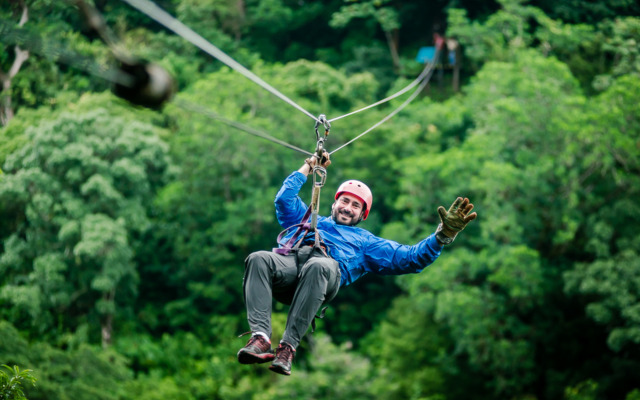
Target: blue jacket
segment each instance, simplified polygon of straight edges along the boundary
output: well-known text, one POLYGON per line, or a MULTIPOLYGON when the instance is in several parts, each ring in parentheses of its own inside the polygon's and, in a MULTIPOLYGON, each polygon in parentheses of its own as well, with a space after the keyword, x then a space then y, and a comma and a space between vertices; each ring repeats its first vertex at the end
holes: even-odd
MULTIPOLYGON (((330 256, 338 262, 341 270, 341 286, 349 285, 369 272, 384 275, 397 275, 411 273, 418 273, 437 259, 441 252, 442 248, 435 239, 435 233, 413 246, 403 245, 396 242, 380 238, 361 228, 336 224, 332 218, 318 216, 317 227, 323 240, 328 248, 330 256)), ((298 195, 301 188, 307 179, 305 175, 296 171, 286 178, 275 199, 276 216, 281 226, 285 229, 300 222, 308 208, 298 195)), ((294 234, 295 229, 291 229, 289 233, 281 239, 280 247, 294 234)))

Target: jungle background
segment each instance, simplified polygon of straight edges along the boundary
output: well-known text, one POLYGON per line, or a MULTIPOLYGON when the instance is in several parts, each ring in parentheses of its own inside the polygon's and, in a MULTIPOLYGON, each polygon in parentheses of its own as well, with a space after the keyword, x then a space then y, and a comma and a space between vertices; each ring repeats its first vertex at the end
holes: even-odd
MULTIPOLYGON (((134 106, 110 93, 110 82, 89 72, 93 67, 114 65, 111 50, 87 27, 75 5, 57 0, 1 1, 0 260, 0 363, 32 370, 37 384, 23 384, 27 399, 93 400, 220 399, 640 399, 640 4, 631 0, 550 1, 406 0, 162 0, 156 3, 310 112, 334 117, 372 103, 408 85, 425 66, 415 60, 419 48, 433 45, 434 32, 458 42, 459 83, 455 82, 453 64, 442 61, 422 94, 391 120, 334 154, 319 206, 328 215, 335 188, 345 179, 359 179, 372 186, 374 202, 370 217, 361 226, 380 236, 410 245, 433 233, 438 223, 437 206, 447 206, 458 196, 470 197, 479 216, 423 273, 394 277, 367 276, 340 291, 315 333, 307 335, 297 353, 291 378, 273 374, 264 366, 238 365, 235 354, 247 341, 236 336, 248 330, 242 294, 244 259, 251 251, 273 248, 279 230, 272 201, 284 178, 304 162, 304 156, 179 106, 181 101, 193 103, 308 150, 315 149, 314 121, 121 1, 94 0, 95 5, 128 52, 165 67, 177 80, 177 96, 159 111, 134 106)), ((380 120, 402 102, 404 98, 334 122, 326 146, 335 149, 380 120)), ((288 308, 275 304, 273 340, 281 336, 288 308)), ((312 184, 306 183, 300 195, 308 203, 312 184)))

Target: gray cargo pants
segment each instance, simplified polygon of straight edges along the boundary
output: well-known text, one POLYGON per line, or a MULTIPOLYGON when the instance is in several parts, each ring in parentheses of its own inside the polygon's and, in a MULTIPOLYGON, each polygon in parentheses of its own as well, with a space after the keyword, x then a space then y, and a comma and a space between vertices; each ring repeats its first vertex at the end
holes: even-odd
POLYGON ((272 297, 285 304, 291 305, 288 315, 284 334, 282 340, 297 348, 321 306, 334 298, 340 287, 341 275, 337 261, 308 246, 302 246, 298 253, 292 253, 286 256, 267 251, 259 251, 250 254, 245 261, 244 292, 248 322, 252 332, 263 332, 271 336, 272 297))

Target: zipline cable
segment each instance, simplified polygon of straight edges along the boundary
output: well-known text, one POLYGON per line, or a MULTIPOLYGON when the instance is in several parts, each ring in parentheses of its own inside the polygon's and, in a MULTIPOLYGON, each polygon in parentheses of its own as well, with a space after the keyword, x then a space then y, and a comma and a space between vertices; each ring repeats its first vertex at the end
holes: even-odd
MULTIPOLYGON (((432 74, 440 49, 434 58, 434 62, 426 66, 418 77, 409 85, 392 95, 368 106, 329 120, 317 118, 265 82, 186 26, 148 0, 123 0, 176 33, 254 82, 301 111, 316 121, 316 125, 329 123, 371 108, 389 101, 400 96, 420 83, 419 87, 406 101, 384 118, 361 134, 329 153, 332 154, 352 143, 390 119, 415 99, 428 82, 432 74)), ((29 36, 26 31, 9 28, 10 24, 4 20, 0 19, 0 32, 9 42, 20 43, 30 42, 38 44, 30 46, 32 51, 39 52, 55 61, 62 62, 122 86, 130 86, 132 82, 132 77, 120 70, 100 70, 95 63, 83 63, 73 62, 70 57, 59 57, 63 52, 59 47, 52 52, 44 51, 45 47, 41 41, 30 38, 25 40, 25 36, 29 36)), ((184 109, 198 113, 255 136, 260 137, 301 153, 312 156, 314 154, 238 122, 227 119, 203 107, 181 101, 177 104, 184 109)), ((106 37, 110 32, 106 26, 94 26, 111 49, 116 52, 117 41, 112 37, 106 37)), ((81 8, 84 3, 80 0, 76 0, 76 5, 81 8)))
MULTIPOLYGON (((288 103, 304 113, 316 121, 319 122, 315 116, 303 108, 233 59, 221 50, 209 42, 190 28, 163 10, 150 0, 122 0, 158 22, 225 64, 261 86, 270 92, 288 103)), ((329 123, 377 106, 400 96, 410 90, 421 82, 430 72, 434 65, 433 63, 427 65, 421 73, 411 84, 392 95, 368 106, 341 116, 328 120, 329 123)))
POLYGON ((409 104, 419 93, 421 89, 425 87, 433 72, 436 60, 439 54, 439 48, 432 65, 427 65, 420 75, 410 84, 395 94, 366 107, 327 121, 322 121, 267 83, 184 24, 163 10, 150 0, 122 0, 158 22, 201 49, 254 82, 313 119, 318 123, 324 122, 328 123, 371 108, 391 100, 405 93, 419 84, 419 89, 406 101, 399 107, 373 126, 355 138, 331 152, 331 154, 343 148, 366 134, 388 120, 409 104))
MULTIPOLYGON (((401 105, 381 120, 362 133, 357 136, 346 143, 340 146, 329 153, 331 155, 362 137, 388 120, 394 116, 404 108, 416 98, 421 92, 428 83, 433 73, 434 68, 431 68, 428 73, 415 91, 411 95, 408 99, 404 101, 401 105)), ((439 51, 435 54, 433 65, 435 65, 439 56, 439 51)))
POLYGON ((293 145, 276 138, 265 133, 243 124, 236 121, 230 120, 202 106, 183 100, 175 100, 174 103, 178 106, 186 110, 200 114, 214 120, 219 121, 227 125, 243 131, 252 135, 268 140, 309 156, 313 156, 313 153, 299 148, 293 145))
POLYGON ((319 121, 316 117, 246 68, 184 24, 162 9, 150 0, 122 0, 140 11, 193 44, 231 68, 235 70, 300 111, 314 120, 319 121))
MULTIPOLYGON (((25 28, 16 28, 13 22, 0 18, 0 35, 6 43, 18 45, 55 63, 61 63, 103 79, 108 82, 126 87, 134 87, 135 79, 128 73, 116 68, 108 69, 96 63, 92 58, 78 54, 62 44, 48 39, 44 39, 25 28)), ((258 130, 223 117, 201 106, 182 100, 176 100, 174 104, 188 111, 197 113, 250 134, 270 141, 309 156, 313 154, 258 130)))
POLYGON ((367 106, 357 110, 348 113, 341 116, 330 119, 328 122, 333 122, 340 119, 353 115, 360 112, 374 107, 394 99, 400 96, 410 90, 421 82, 430 72, 434 67, 435 63, 428 63, 423 70, 419 76, 411 83, 404 88, 392 95, 386 98, 367 106))

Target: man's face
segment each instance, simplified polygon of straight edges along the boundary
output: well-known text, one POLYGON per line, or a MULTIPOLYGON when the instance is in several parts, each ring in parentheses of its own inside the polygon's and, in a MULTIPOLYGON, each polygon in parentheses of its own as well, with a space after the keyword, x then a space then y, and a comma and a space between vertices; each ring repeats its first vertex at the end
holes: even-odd
POLYGON ((365 207, 359 198, 349 194, 343 194, 332 204, 332 217, 336 223, 349 226, 356 225, 360 220, 365 207))

